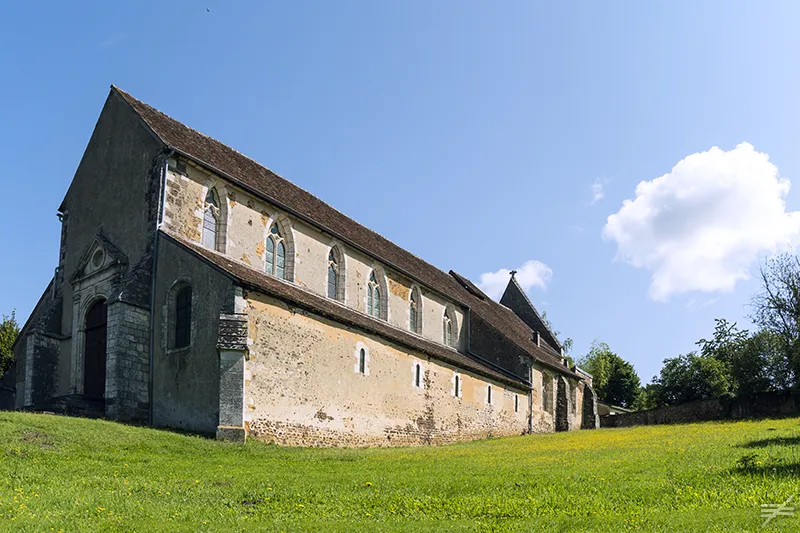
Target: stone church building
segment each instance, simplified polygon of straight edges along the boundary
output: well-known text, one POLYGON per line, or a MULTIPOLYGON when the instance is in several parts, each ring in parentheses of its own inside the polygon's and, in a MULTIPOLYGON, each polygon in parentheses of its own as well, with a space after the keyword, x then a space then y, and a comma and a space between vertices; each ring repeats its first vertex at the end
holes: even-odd
POLYGON ((242 154, 184 125, 112 86, 78 169, 58 211, 61 237, 57 268, 15 344, 15 366, 4 380, 12 383, 14 407, 140 422, 241 440, 248 436, 280 444, 368 446, 433 444, 496 436, 597 427, 596 402, 589 375, 566 365, 560 343, 512 276, 499 304, 458 273, 441 271, 353 220, 242 154))

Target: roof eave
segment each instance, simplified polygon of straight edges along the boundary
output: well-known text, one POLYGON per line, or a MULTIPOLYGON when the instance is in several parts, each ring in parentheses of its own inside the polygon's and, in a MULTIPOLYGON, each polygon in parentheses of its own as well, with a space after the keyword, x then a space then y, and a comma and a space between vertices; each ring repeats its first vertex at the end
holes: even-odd
MULTIPOLYGON (((160 234, 165 238, 174 243, 212 267, 219 272, 244 287, 262 293, 270 295, 317 314, 326 315, 317 308, 284 296, 276 294, 260 285, 241 278, 198 252, 168 232, 160 230, 160 234)), ((470 372, 474 372, 487 378, 498 381, 522 390, 531 389, 531 383, 518 377, 509 374, 501 368, 493 369, 502 376, 496 376, 489 373, 482 373, 479 369, 459 367, 458 363, 450 361, 434 353, 421 350, 431 357, 470 372)), ((361 329, 367 329, 370 333, 383 336, 380 332, 370 330, 362 325, 354 323, 340 317, 327 317, 361 329)), ((401 339, 390 339, 390 341, 406 346, 401 339)), ((412 349, 419 350, 416 346, 408 346, 412 349)), ((295 288, 302 290, 299 286, 295 288)))

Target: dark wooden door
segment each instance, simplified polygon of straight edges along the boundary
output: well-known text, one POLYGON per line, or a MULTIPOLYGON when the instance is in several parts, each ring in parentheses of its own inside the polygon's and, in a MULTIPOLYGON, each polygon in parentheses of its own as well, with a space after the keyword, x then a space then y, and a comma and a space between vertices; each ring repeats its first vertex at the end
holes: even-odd
POLYGON ((106 374, 107 317, 107 307, 105 301, 99 301, 92 306, 86 316, 84 366, 84 395, 90 398, 100 399, 104 397, 106 374))

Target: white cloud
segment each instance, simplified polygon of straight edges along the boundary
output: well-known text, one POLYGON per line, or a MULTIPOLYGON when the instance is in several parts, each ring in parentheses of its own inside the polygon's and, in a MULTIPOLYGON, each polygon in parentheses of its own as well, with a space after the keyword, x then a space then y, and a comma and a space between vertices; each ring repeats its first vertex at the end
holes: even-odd
POLYGON ((780 177, 777 168, 770 162, 767 154, 758 152, 746 142, 727 152, 716 147, 704 152, 692 154, 677 163, 669 173, 649 181, 641 181, 636 188, 636 198, 624 201, 618 212, 609 216, 603 231, 603 238, 617 243, 617 258, 639 268, 646 268, 652 272, 649 294, 653 300, 666 301, 671 295, 690 292, 730 292, 738 281, 749 278, 751 265, 762 254, 770 254, 789 249, 800 233, 800 212, 787 212, 784 199, 790 189, 790 182, 780 177))
MULTIPOLYGON (((522 289, 526 292, 534 287, 545 288, 552 278, 553 273, 551 268, 542 262, 535 260, 529 260, 520 267, 516 269, 516 278, 522 289)), ((482 273, 478 284, 482 291, 495 300, 499 300, 503 293, 510 279, 510 270, 504 268, 494 272, 482 273)))
POLYGON ((604 181, 600 180, 600 178, 596 178, 591 187, 592 191, 592 199, 589 205, 593 205, 605 197, 604 188, 604 181))

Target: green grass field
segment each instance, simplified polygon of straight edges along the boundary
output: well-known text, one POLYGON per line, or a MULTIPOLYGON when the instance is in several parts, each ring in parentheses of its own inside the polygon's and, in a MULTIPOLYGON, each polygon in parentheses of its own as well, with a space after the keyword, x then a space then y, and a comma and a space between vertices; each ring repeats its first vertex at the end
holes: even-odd
POLYGON ((348 531, 799 531, 800 516, 778 517, 762 529, 761 504, 779 503, 800 495, 800 419, 790 419, 615 429, 495 439, 443 447, 386 449, 315 449, 281 448, 251 441, 244 445, 226 444, 203 438, 112 423, 45 415, 0 412, 0 531, 318 531, 323 532, 348 531))

